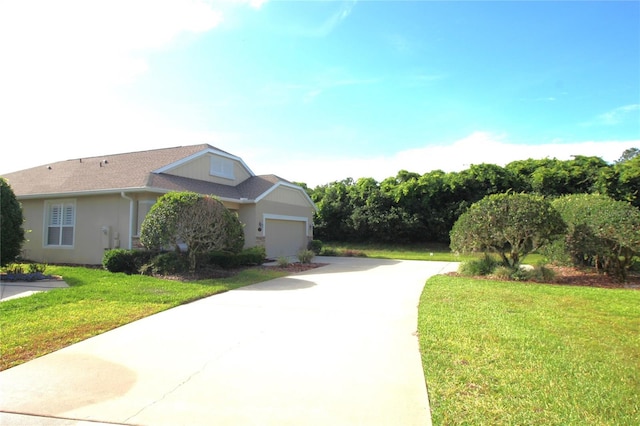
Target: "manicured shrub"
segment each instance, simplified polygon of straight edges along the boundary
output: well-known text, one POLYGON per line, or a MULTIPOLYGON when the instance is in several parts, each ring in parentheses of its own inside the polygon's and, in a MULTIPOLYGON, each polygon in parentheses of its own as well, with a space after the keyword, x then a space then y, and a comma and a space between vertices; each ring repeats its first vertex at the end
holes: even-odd
POLYGON ((154 274, 164 275, 168 275, 187 272, 189 269, 189 262, 187 256, 182 253, 174 251, 162 253, 155 256, 151 261, 151 269, 154 274))
POLYGON ((241 265, 244 266, 262 265, 266 260, 266 251, 265 247, 261 246, 257 246, 248 248, 237 254, 237 256, 241 258, 241 265))
POLYGON ((20 254, 25 238, 25 232, 23 228, 24 219, 21 205, 17 200, 11 187, 4 178, 0 178, 0 266, 4 266, 16 260, 20 254))
POLYGON ((308 242, 308 249, 314 252, 314 254, 319 255, 322 251, 323 245, 322 241, 315 239, 308 242))
POLYGON ((629 203, 624 201, 618 201, 604 195, 592 194, 579 194, 561 197, 553 201, 553 205, 560 214, 567 225, 568 229, 564 242, 566 252, 577 266, 593 266, 622 281, 627 279, 628 271, 637 256, 640 255, 640 210, 629 203))
POLYGON ((170 192, 159 198, 145 218, 141 226, 140 241, 147 249, 156 250, 184 243, 188 248, 188 255, 190 271, 196 271, 198 260, 202 258, 204 254, 213 250, 239 252, 244 244, 244 233, 237 214, 230 212, 219 199, 191 192, 170 192))
POLYGON ((492 252, 499 255, 504 265, 516 268, 525 256, 549 243, 563 234, 565 230, 565 226, 559 214, 543 196, 524 194, 505 193, 490 195, 475 203, 464 213, 456 221, 450 233, 451 241, 451 249, 455 252, 492 252))
POLYGON ((214 251, 207 253, 204 257, 204 264, 220 267, 224 269, 231 269, 246 266, 262 265, 266 260, 266 251, 264 247, 260 246, 245 249, 239 253, 233 253, 225 251, 214 251))
POLYGON ((154 254, 153 252, 138 250, 116 249, 106 250, 103 256, 102 265, 107 270, 114 273, 122 272, 130 275, 139 273, 140 268, 151 259, 154 254))
POLYGON ((120 249, 113 249, 105 252, 103 256, 102 263, 103 267, 110 272, 115 273, 119 273, 134 274, 137 268, 134 260, 132 250, 120 249))
POLYGON ((298 252, 297 256, 299 261, 303 264, 310 264, 315 255, 314 251, 310 250, 302 250, 298 252))

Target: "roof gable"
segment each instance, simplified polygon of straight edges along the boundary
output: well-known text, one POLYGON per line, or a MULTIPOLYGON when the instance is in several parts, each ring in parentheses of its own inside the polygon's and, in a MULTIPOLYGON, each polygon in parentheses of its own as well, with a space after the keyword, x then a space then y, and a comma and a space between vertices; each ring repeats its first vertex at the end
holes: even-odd
POLYGON ((208 148, 183 158, 152 171, 154 173, 166 173, 171 174, 171 171, 182 165, 188 163, 197 158, 208 156, 212 156, 227 159, 238 163, 247 171, 250 176, 256 176, 241 158, 225 152, 216 148, 208 146, 208 148))

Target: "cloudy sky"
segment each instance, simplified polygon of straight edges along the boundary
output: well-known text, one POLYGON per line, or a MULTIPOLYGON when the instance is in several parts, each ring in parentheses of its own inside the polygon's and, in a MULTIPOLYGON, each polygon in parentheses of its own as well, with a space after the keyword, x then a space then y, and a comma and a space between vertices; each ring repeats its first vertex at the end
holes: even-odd
POLYGON ((119 0, 37 1, 0 1, 0 174, 62 160, 201 143, 207 143, 243 158, 256 174, 271 173, 313 186, 347 178, 371 177, 381 180, 404 169, 421 174, 437 168, 453 172, 481 162, 504 164, 515 159, 595 155, 614 162, 626 148, 640 147, 640 7, 638 1, 500 1, 435 1, 119 0))

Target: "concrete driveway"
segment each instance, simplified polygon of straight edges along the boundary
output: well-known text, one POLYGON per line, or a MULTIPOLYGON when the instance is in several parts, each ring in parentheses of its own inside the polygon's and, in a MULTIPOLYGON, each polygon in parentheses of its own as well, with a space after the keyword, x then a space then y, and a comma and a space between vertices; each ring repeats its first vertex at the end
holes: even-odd
POLYGON ((416 336, 418 300, 426 279, 431 275, 456 270, 456 263, 382 260, 353 258, 315 258, 316 262, 330 263, 320 268, 213 296, 151 316, 10 369, 0 372, 0 425, 72 425, 104 423, 149 425, 431 425, 428 400, 416 336))

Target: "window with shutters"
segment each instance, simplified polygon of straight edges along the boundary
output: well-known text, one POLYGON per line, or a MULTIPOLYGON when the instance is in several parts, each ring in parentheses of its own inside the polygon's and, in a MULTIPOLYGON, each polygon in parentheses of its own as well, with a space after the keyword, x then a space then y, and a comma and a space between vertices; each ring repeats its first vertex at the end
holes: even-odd
POLYGON ((75 225, 75 202, 71 201, 51 201, 46 203, 45 246, 71 247, 74 243, 75 225))

